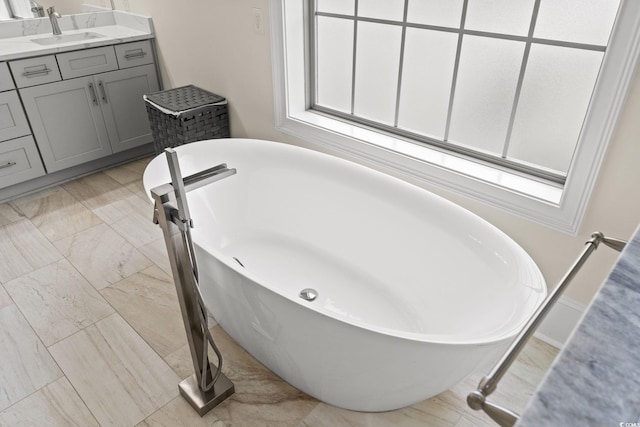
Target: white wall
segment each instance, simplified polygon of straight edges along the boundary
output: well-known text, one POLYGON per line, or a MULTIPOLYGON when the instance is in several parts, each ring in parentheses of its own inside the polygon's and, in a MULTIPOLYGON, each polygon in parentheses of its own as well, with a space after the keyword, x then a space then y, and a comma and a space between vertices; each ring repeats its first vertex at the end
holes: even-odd
MULTIPOLYGON (((116 0, 116 8, 151 16, 157 33, 157 44, 165 88, 193 84, 222 95, 229 99, 232 136, 270 139, 305 146, 304 142, 280 133, 274 129, 271 66, 268 20, 268 0, 116 0), (256 34, 252 28, 253 8, 262 9, 266 26, 264 34, 256 34)), ((640 222, 640 95, 640 78, 637 74, 604 164, 578 237, 572 237, 471 200, 436 188, 429 188, 480 215, 506 232, 526 249, 540 266, 550 287, 554 286, 574 260, 593 231, 599 230, 614 237, 629 238, 640 222)), ((567 296, 583 304, 588 304, 611 268, 617 256, 616 252, 602 246, 567 290, 567 296)), ((104 5, 104 0, 92 0, 93 4, 104 5)), ((64 0, 69 3, 77 0, 64 0)))

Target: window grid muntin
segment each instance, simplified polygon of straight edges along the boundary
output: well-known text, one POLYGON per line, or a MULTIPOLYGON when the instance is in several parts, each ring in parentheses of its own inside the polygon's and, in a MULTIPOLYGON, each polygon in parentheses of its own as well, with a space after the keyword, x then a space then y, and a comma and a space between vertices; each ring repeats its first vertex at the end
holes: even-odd
POLYGON ((528 39, 526 42, 521 66, 515 93, 505 141, 503 145, 502 158, 507 158, 507 154, 511 140, 512 133, 521 93, 532 44, 532 40, 539 11, 541 0, 535 0, 532 13, 528 34, 528 39))
POLYGON ((402 85, 402 78, 404 63, 404 58, 407 26, 406 26, 408 14, 408 8, 409 0, 404 0, 403 19, 403 23, 401 37, 401 42, 399 58, 399 64, 398 79, 396 87, 396 101, 394 119, 394 127, 398 127, 399 116, 400 102, 401 93, 402 85))
POLYGON ((407 22, 408 0, 404 3, 403 21, 364 17, 358 16, 358 0, 354 1, 354 16, 317 11, 316 0, 310 0, 312 5, 311 12, 312 19, 309 19, 313 51, 310 57, 313 64, 310 68, 309 77, 313 89, 310 94, 310 108, 328 115, 338 117, 407 138, 411 142, 425 143, 443 149, 471 157, 532 176, 560 184, 565 184, 567 173, 546 168, 540 165, 535 165, 516 159, 510 159, 506 156, 517 111, 517 104, 522 87, 531 45, 536 44, 558 46, 585 50, 605 52, 606 46, 540 38, 533 37, 536 22, 541 0, 535 0, 528 36, 523 36, 467 29, 464 26, 466 15, 468 0, 464 0, 459 28, 407 22), (453 107, 457 76, 463 39, 465 35, 478 36, 525 42, 525 49, 507 132, 501 155, 485 152, 480 149, 472 149, 448 141, 448 137, 453 107), (452 88, 450 97, 444 138, 442 140, 415 133, 398 127, 400 92, 402 81, 402 64, 404 57, 404 44, 407 28, 413 28, 454 33, 458 33, 458 41, 454 71, 452 77, 452 88), (402 38, 396 98, 394 126, 389 126, 355 115, 355 101, 357 33, 357 25, 359 21, 398 26, 402 26, 402 38), (320 16, 350 20, 354 20, 354 26, 351 101, 351 113, 347 114, 317 104, 316 99, 317 89, 317 62, 316 53, 317 35, 316 18, 320 16))
POLYGON ((450 128, 454 105, 455 94, 457 83, 462 49, 465 23, 468 5, 468 0, 464 0, 462 5, 461 18, 459 28, 458 38, 456 50, 456 56, 454 62, 454 67, 451 86, 448 109, 443 142, 447 143, 449 139, 450 128))

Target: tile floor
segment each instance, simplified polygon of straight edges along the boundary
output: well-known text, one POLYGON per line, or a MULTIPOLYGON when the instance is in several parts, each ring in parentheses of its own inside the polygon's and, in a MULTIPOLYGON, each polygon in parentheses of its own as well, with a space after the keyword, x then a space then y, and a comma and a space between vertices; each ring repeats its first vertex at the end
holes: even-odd
MULTIPOLYGON (((484 414, 467 409, 465 398, 484 372, 431 399, 402 410, 376 414, 357 413, 328 406, 292 388, 263 367, 216 326, 211 329, 225 357, 225 373, 235 384, 236 394, 201 419, 178 394, 177 383, 193 373, 161 230, 151 222, 151 209, 142 190, 141 175, 149 159, 141 159, 0 205, 0 426, 321 426, 477 426, 494 425, 484 414)), ((491 399, 517 411, 522 409, 555 355, 556 349, 533 339, 491 399)))

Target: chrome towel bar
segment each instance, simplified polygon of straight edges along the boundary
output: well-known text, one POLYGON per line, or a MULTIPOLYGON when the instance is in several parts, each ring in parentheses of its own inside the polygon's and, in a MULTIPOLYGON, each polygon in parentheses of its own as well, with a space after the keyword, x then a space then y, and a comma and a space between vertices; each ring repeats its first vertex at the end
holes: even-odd
POLYGON ((591 235, 591 239, 585 243, 583 251, 556 287, 539 307, 499 361, 489 373, 482 378, 476 390, 467 395, 467 403, 473 410, 482 410, 502 427, 511 427, 517 422, 518 416, 515 412, 492 403, 485 399, 495 391, 499 382, 507 371, 542 321, 592 253, 597 249, 600 243, 621 252, 627 243, 622 240, 606 237, 600 232, 596 232, 591 235))

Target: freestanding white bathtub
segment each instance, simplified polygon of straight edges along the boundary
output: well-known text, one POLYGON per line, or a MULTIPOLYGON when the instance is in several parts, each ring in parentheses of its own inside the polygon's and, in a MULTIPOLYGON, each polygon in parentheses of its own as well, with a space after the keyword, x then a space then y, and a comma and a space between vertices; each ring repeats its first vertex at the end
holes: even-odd
MULTIPOLYGON (((444 391, 499 356, 546 295, 546 287, 540 271, 525 251, 500 230, 460 207, 418 187, 345 160, 285 144, 249 139, 220 139, 189 144, 176 148, 184 177, 223 162, 237 169, 237 174, 188 194, 201 285, 205 302, 223 329, 259 361, 293 386, 322 401, 339 407, 362 411, 385 411, 407 406, 444 391), (308 287, 318 292, 315 301, 303 300, 298 294, 308 287)), ((147 190, 170 180, 164 154, 150 162, 143 179, 147 190)))

